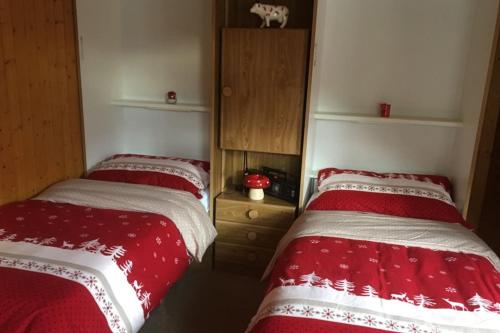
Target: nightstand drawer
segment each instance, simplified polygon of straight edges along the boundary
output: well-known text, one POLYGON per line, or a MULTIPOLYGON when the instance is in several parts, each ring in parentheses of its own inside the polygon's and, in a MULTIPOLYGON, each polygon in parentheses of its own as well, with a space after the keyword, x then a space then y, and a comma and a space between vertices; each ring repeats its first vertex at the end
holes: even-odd
POLYGON ((235 264, 254 267, 265 267, 271 259, 274 253, 274 251, 261 248, 256 248, 245 246, 243 246, 216 241, 215 244, 215 262, 222 264, 235 264))
POLYGON ((243 223, 251 223, 251 224, 284 229, 288 229, 295 217, 295 207, 283 207, 264 204, 240 202, 218 199, 217 198, 216 211, 216 220, 222 220, 243 223))
POLYGON ((286 232, 286 230, 273 228, 261 227, 249 224, 236 223, 221 221, 217 221, 216 226, 218 234, 216 240, 225 243, 232 243, 242 245, 262 247, 274 250, 280 240, 286 232))

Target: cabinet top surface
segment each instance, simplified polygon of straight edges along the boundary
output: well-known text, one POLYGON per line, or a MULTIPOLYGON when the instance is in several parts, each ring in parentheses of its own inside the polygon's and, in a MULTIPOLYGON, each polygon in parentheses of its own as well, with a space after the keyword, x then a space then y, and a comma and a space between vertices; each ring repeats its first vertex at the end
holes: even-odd
POLYGON ((261 33, 270 32, 286 32, 304 32, 306 33, 310 31, 310 29, 302 28, 287 28, 283 29, 279 28, 257 28, 259 27, 253 28, 252 28, 230 27, 225 27, 221 29, 224 31, 240 31, 259 32, 263 32, 261 33))
POLYGON ((229 190, 220 194, 217 198, 217 200, 233 201, 234 202, 251 204, 256 205, 264 205, 277 206, 294 210, 297 206, 295 204, 266 194, 263 200, 255 201, 250 199, 244 194, 238 191, 233 190, 229 190))

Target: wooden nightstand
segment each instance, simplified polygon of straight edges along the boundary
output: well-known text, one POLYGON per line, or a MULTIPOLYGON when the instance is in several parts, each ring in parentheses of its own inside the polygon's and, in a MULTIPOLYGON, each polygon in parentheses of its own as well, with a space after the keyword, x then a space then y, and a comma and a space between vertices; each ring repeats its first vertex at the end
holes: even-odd
POLYGON ((216 198, 216 226, 218 234, 215 244, 215 256, 214 260, 215 268, 253 274, 261 274, 270 260, 279 241, 286 232, 296 217, 296 205, 267 195, 262 201, 252 201, 242 193, 236 192, 224 192, 216 198))

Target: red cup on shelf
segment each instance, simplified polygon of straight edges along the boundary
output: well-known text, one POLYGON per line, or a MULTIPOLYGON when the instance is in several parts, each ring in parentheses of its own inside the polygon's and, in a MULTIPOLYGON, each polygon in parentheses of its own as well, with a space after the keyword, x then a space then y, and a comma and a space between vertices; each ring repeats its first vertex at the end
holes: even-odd
POLYGON ((392 104, 384 103, 380 103, 380 116, 382 117, 386 117, 386 118, 390 117, 391 105, 392 104))

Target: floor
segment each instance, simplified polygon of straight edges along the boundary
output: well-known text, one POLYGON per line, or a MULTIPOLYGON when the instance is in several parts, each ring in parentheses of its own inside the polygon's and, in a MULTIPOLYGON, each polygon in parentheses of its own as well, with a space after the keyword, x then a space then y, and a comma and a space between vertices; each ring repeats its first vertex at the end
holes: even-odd
POLYGON ((139 333, 154 333, 158 332, 179 333, 195 333, 199 332, 216 333, 235 333, 244 332, 251 318, 255 313, 262 298, 266 284, 255 277, 231 274, 226 272, 212 270, 210 264, 210 256, 207 255, 203 264, 194 264, 176 284, 170 289, 169 293, 160 306, 152 313, 139 333))

